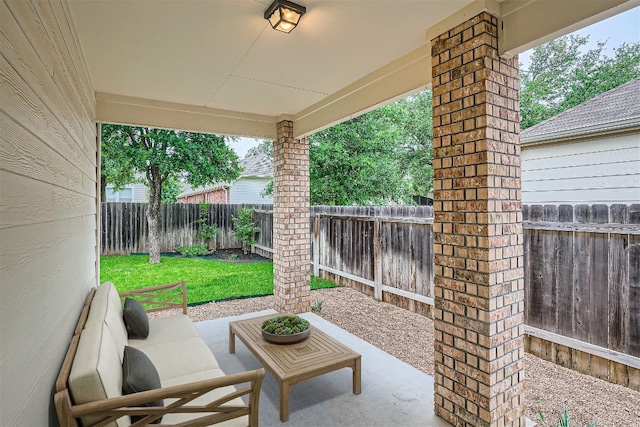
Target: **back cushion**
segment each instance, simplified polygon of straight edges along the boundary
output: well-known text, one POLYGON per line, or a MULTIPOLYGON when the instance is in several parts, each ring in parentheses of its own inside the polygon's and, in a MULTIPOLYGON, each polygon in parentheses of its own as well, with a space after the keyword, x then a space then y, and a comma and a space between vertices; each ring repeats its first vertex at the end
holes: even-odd
POLYGON ((85 328, 96 323, 106 323, 117 347, 120 362, 123 362, 124 348, 127 343, 127 332, 123 318, 123 310, 121 301, 117 291, 111 282, 106 282, 98 287, 92 302, 85 328))
MULTIPOLYGON (((106 324, 102 322, 86 326, 81 335, 69 378, 69 387, 73 399, 76 404, 80 404, 102 399, 122 396, 122 367, 118 353, 118 349, 106 324)), ((115 423, 108 424, 111 427, 130 425, 130 417, 122 417, 115 423)), ((83 417, 83 424, 88 425, 97 422, 100 418, 92 417, 83 417)))

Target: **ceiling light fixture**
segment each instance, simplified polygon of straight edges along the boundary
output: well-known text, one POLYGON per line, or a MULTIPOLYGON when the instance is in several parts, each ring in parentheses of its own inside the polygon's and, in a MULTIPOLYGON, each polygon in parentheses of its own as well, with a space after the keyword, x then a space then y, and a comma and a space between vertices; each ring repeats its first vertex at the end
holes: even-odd
POLYGON ((290 33, 297 25, 300 19, 306 12, 306 8, 286 0, 275 0, 264 13, 264 18, 268 20, 273 29, 286 33, 290 33))

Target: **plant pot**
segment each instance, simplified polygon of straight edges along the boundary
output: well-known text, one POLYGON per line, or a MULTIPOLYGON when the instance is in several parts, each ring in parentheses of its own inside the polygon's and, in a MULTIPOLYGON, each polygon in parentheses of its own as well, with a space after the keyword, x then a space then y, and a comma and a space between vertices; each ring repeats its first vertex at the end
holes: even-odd
POLYGON ((262 335, 264 339, 268 342, 276 344, 291 344, 300 342, 306 340, 310 334, 311 330, 310 328, 298 333, 286 335, 275 334, 262 330, 262 335))

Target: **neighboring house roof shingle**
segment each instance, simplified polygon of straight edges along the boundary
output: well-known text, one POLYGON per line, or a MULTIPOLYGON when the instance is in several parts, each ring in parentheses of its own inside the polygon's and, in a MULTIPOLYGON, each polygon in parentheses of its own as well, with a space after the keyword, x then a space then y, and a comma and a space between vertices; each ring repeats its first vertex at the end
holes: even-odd
POLYGON ((587 101, 522 131, 521 140, 522 144, 564 139, 569 139, 588 135, 605 133, 640 126, 640 77, 603 93, 587 101))
MULTIPOLYGON (((273 159, 265 153, 260 152, 256 154, 248 153, 239 163, 243 170, 243 171, 238 179, 245 177, 272 178, 273 176, 273 159)), ((194 189, 187 184, 183 184, 183 192, 177 196, 179 197, 184 197, 207 192, 223 188, 227 188, 231 186, 231 183, 223 182, 194 189)))
POLYGON ((240 177, 256 177, 273 178, 273 161, 272 157, 262 152, 255 155, 247 154, 240 163, 240 165, 244 170, 240 177))

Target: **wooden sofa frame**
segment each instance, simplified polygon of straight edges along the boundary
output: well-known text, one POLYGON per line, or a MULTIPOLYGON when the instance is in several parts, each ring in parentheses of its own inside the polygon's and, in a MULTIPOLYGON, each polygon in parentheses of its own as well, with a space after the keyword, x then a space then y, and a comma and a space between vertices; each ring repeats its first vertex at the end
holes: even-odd
MULTIPOLYGON (((61 426, 79 427, 79 418, 88 415, 102 417, 95 427, 104 426, 123 416, 130 415, 144 416, 131 426, 135 427, 144 426, 168 413, 197 413, 203 416, 178 424, 171 424, 177 426, 205 426, 248 415, 249 426, 258 426, 258 409, 260 390, 265 374, 264 368, 186 384, 178 385, 101 400, 83 404, 74 404, 71 398, 68 382, 81 333, 87 321, 91 303, 95 292, 94 287, 88 295, 55 384, 54 402, 61 426), (212 390, 231 385, 237 386, 237 390, 204 405, 187 405, 191 401, 212 390), (163 407, 144 407, 138 406, 159 399, 178 399, 163 407), (237 397, 247 395, 248 404, 240 405, 225 405, 237 397)), ((186 286, 184 281, 127 292, 120 293, 121 298, 134 295, 143 303, 152 306, 147 312, 171 309, 181 307, 185 315, 187 311, 187 301, 186 286)), ((163 426, 168 424, 154 424, 154 426, 163 426)))

